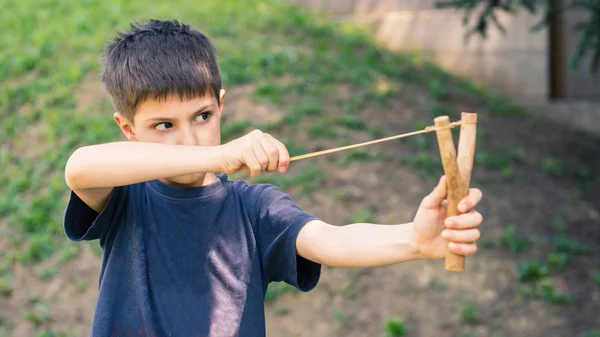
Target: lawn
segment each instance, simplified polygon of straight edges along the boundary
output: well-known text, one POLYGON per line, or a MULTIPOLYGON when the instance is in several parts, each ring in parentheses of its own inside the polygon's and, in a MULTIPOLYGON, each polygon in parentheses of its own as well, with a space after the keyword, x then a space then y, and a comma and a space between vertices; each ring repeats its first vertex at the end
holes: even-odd
MULTIPOLYGON (((468 288, 458 274, 446 275, 440 264, 426 262, 367 271, 325 270, 323 282, 312 294, 299 294, 284 286, 274 285, 268 295, 269 333, 275 336, 305 336, 298 329, 317 328, 314 336, 423 335, 445 333, 464 336, 511 335, 541 336, 548 331, 569 331, 571 336, 600 336, 600 326, 596 319, 600 308, 600 265, 596 243, 600 240, 598 187, 600 163, 594 154, 600 149, 599 141, 561 129, 551 123, 532 119, 517 105, 472 82, 455 77, 423 59, 418 53, 394 54, 377 45, 356 26, 335 25, 323 17, 304 12, 279 1, 181 1, 177 3, 138 1, 5 0, 0 11, 0 169, 0 336, 71 336, 87 329, 91 311, 74 320, 65 303, 79 302, 83 293, 92 303, 97 281, 94 274, 77 275, 79 261, 91 261, 93 269, 100 269, 98 243, 73 244, 63 234, 62 218, 68 194, 64 179, 64 166, 69 154, 79 146, 116 140, 121 137, 112 117, 112 105, 100 85, 101 53, 106 42, 132 22, 155 18, 175 18, 204 30, 216 43, 225 88, 229 90, 223 129, 223 142, 256 128, 265 129, 285 142, 293 155, 410 131, 429 125, 435 116, 446 115, 459 119, 460 111, 476 111, 481 121, 473 183, 483 187, 489 198, 482 206, 489 226, 481 246, 481 256, 467 261, 467 277, 475 282, 468 288), (48 290, 53 281, 70 286, 69 295, 59 296, 48 290), (457 314, 429 321, 427 310, 440 313, 447 309, 457 314), (380 282, 406 278, 406 284, 389 287, 380 282), (530 135, 532 129, 550 138, 545 139, 530 135), (531 323, 520 325, 519 317, 528 317, 531 323), (540 313, 555 320, 548 326, 540 313), (417 275, 425 277, 426 286, 420 285, 417 275), (501 271, 507 278, 493 278, 501 271)), ((434 137, 422 136, 298 162, 287 175, 273 175, 247 181, 276 184, 318 215, 339 224, 356 221, 406 222, 442 171, 434 137)))

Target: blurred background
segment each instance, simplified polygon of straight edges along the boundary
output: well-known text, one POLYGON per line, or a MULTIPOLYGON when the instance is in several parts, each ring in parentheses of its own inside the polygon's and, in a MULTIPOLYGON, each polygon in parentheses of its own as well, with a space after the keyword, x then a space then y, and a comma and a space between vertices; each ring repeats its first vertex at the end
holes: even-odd
MULTIPOLYGON (((134 21, 175 18, 205 31, 215 42, 227 94, 222 131, 224 142, 260 127, 285 142, 292 156, 421 129, 443 114, 458 121, 461 112, 478 112, 478 139, 471 186, 481 188, 485 196, 478 210, 485 215, 478 255, 467 259, 464 273, 445 272, 442 261, 422 261, 371 269, 324 268, 320 284, 311 293, 301 293, 283 284, 271 284, 266 298, 268 336, 462 336, 559 336, 600 337, 600 69, 600 8, 597 1, 524 1, 343 0, 187 1, 154 3, 147 1, 1 0, 0 13, 0 336, 87 336, 96 300, 101 253, 97 242, 72 244, 63 234, 62 218, 68 194, 63 175, 66 158, 79 146, 122 139, 112 119, 112 105, 100 81, 101 54, 105 43, 134 21)), ((301 207, 331 223, 341 225, 353 222, 402 223, 411 221, 420 202, 443 172, 434 133, 294 162, 286 175, 275 174, 253 179, 241 175, 232 178, 275 184, 294 198, 301 207)))

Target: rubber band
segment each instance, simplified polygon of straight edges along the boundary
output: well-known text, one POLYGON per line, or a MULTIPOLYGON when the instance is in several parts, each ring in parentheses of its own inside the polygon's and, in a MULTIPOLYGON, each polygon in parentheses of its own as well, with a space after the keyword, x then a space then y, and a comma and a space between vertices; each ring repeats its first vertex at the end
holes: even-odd
POLYGON ((460 120, 452 123, 445 127, 436 127, 432 125, 428 126, 421 130, 406 133, 374 140, 351 145, 344 146, 336 148, 314 152, 296 156, 290 158, 290 162, 294 161, 313 157, 326 154, 342 151, 359 147, 364 146, 371 145, 388 141, 412 136, 427 133, 444 129, 449 129, 465 124, 476 124, 476 122, 468 122, 460 120))

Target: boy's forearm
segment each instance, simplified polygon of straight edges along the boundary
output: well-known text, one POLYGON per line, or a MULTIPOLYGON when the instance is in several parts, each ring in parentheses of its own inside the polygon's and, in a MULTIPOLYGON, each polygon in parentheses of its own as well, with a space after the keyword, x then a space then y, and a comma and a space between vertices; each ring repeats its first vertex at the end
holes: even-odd
POLYGON ((374 267, 404 262, 423 258, 417 248, 416 236, 412 228, 412 223, 397 225, 384 225, 365 223, 356 223, 338 227, 334 226, 327 227, 333 232, 322 236, 315 231, 315 236, 327 237, 331 239, 321 240, 316 237, 310 239, 314 248, 315 259, 324 264, 335 267, 374 267))
POLYGON ((121 186, 156 179, 202 172, 214 172, 221 153, 219 146, 197 146, 169 145, 156 143, 136 142, 127 142, 123 141, 97 145, 87 146, 77 149, 70 157, 65 168, 65 177, 70 188, 77 189, 121 186))

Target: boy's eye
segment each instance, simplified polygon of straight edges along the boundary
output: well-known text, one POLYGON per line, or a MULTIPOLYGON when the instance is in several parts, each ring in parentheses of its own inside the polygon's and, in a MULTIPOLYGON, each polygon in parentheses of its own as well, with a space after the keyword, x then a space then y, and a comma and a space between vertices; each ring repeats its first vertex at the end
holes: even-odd
POLYGON ((204 112, 196 116, 196 120, 199 121, 204 121, 208 120, 211 114, 208 112, 204 112))
POLYGON ((162 123, 155 124, 154 128, 158 130, 165 130, 170 128, 174 125, 172 123, 168 122, 160 122, 162 123))

